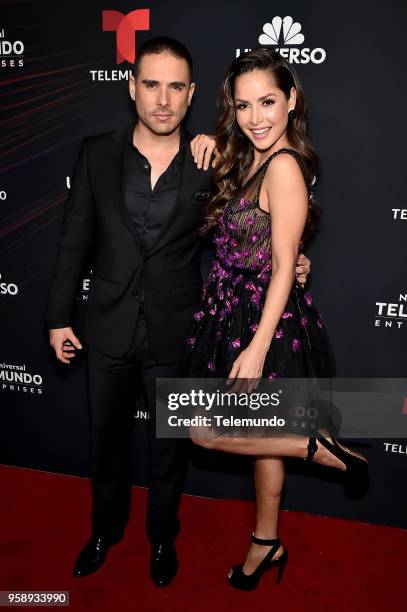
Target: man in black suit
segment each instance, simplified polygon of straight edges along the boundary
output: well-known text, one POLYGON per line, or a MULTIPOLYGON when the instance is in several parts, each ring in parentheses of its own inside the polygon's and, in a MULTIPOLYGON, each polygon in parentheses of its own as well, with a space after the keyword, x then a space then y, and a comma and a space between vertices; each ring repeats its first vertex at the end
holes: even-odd
MULTIPOLYGON (((155 585, 166 586, 175 576, 178 565, 174 542, 179 530, 177 511, 186 465, 186 441, 155 438, 155 378, 175 376, 192 315, 199 305, 201 292, 200 243, 197 232, 211 188, 211 173, 198 168, 191 152, 191 135, 181 126, 194 92, 191 55, 181 43, 167 38, 149 40, 139 50, 129 85, 138 120, 126 130, 105 133, 84 139, 74 169, 69 197, 66 203, 56 263, 47 304, 46 319, 50 332, 50 342, 59 360, 66 364, 82 346, 72 328, 72 311, 83 265, 90 252, 93 270, 83 335, 88 351, 87 369, 91 419, 92 535, 75 562, 74 576, 84 576, 96 571, 104 562, 109 547, 122 539, 129 515, 131 494, 131 446, 134 402, 137 392, 139 370, 143 375, 151 422, 151 476, 146 527, 151 546, 150 572, 155 585)), ((198 139, 192 146, 199 166, 206 168, 215 145, 198 139)), ((302 264, 296 267, 304 282, 310 262, 302 255, 302 264)))

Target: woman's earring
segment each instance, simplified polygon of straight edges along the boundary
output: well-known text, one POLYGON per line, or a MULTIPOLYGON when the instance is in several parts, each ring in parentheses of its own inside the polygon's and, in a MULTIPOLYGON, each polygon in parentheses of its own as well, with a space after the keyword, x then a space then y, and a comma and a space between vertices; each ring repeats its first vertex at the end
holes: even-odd
POLYGON ((292 110, 290 110, 288 114, 288 118, 291 120, 293 120, 295 118, 296 114, 294 109, 292 110))

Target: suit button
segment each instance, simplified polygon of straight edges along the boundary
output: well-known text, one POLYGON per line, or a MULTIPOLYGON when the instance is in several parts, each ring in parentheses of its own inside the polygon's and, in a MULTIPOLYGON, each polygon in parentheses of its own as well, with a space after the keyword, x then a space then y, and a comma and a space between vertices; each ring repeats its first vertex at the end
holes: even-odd
POLYGON ((137 297, 139 296, 139 292, 137 290, 133 290, 132 293, 133 296, 137 297))
POLYGON ((145 263, 149 261, 150 257, 151 256, 146 256, 148 255, 144 256, 144 260, 143 260, 145 263))

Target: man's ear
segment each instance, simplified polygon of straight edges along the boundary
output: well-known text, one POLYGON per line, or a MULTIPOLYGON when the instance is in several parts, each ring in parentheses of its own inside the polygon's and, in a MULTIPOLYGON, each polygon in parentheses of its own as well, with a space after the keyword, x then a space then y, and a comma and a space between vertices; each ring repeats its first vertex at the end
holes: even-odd
POLYGON ((191 82, 188 95, 188 107, 191 103, 192 99, 195 89, 196 86, 195 82, 191 82))
POLYGON ((135 99, 135 79, 133 75, 131 73, 129 80, 129 90, 130 96, 134 101, 135 99))

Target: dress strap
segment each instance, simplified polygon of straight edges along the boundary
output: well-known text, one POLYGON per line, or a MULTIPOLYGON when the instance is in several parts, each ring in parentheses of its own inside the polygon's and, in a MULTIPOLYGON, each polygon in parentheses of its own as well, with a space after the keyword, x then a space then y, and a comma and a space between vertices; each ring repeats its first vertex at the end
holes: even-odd
POLYGON ((297 161, 299 165, 303 175, 308 191, 309 189, 309 177, 306 165, 302 157, 295 149, 283 147, 274 152, 267 160, 263 163, 258 172, 259 181, 257 187, 256 195, 256 199, 258 199, 260 195, 261 186, 266 172, 269 165, 272 160, 278 155, 283 153, 287 153, 292 155, 297 161))

